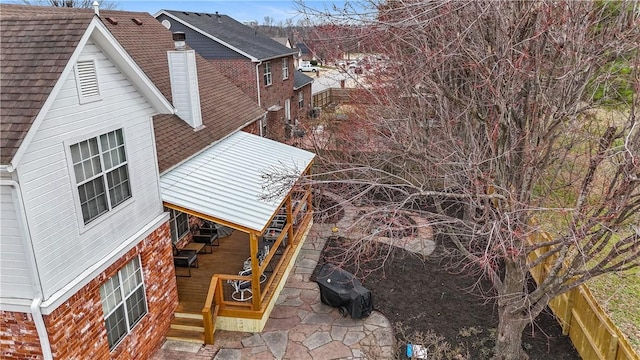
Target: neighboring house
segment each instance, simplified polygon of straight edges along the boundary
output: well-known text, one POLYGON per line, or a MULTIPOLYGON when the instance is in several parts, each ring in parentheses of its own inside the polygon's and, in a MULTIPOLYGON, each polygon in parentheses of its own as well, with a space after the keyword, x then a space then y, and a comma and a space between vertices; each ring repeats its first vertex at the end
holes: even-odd
POLYGON ((287 37, 273 37, 275 38, 271 38, 276 41, 282 45, 286 46, 287 48, 292 49, 292 44, 289 38, 287 37))
POLYGON ((319 60, 313 51, 304 43, 296 43, 296 44, 295 48, 299 50, 300 56, 300 60, 301 62, 306 61, 316 60, 317 61, 319 60))
POLYGON ((183 34, 169 32, 149 14, 104 10, 96 17, 91 10, 1 5, 2 47, 2 230, 0 238, 0 352, 9 358, 20 358, 25 351, 48 358, 147 358, 176 329, 195 328, 191 334, 179 329, 179 337, 212 343, 214 330, 262 331, 312 223, 310 189, 291 180, 309 172, 314 154, 248 133, 254 125, 264 119, 265 111, 206 60, 184 45, 183 34), (195 246, 193 234, 208 221, 236 230, 206 254, 197 254, 199 269, 189 269, 189 277, 177 277, 179 270, 171 249, 195 246), (254 296, 237 301, 232 285, 243 266, 251 271, 243 291, 254 296), (89 49, 95 57, 95 73, 83 62, 89 49), (265 183, 266 175, 283 171, 285 180, 265 183), (106 190, 101 198, 98 184, 104 177, 106 190), (80 92, 76 88, 75 66, 79 68, 80 92), (186 318, 196 322, 195 326, 182 323, 186 318), (125 299, 127 303, 111 301, 115 298, 125 299), (96 174, 98 166, 107 170, 96 174))
POLYGON ((288 37, 273 37, 275 38, 271 38, 276 41, 282 45, 286 46, 287 48, 295 50, 296 52, 294 55, 294 67, 297 69, 301 64, 302 59, 301 58, 302 54, 300 50, 293 47, 292 43, 288 37))
MULTIPOLYGON (((305 118, 311 107, 311 95, 299 87, 298 92, 294 91, 294 79, 296 71, 294 60, 297 51, 289 48, 226 15, 205 13, 198 13, 169 10, 162 10, 154 16, 172 32, 185 32, 187 44, 206 59, 235 84, 257 101, 262 108, 268 111, 267 121, 254 131, 260 135, 275 139, 281 140, 288 135, 285 130, 294 120, 305 118), (304 104, 304 108, 299 108, 297 104, 304 104), (300 95, 304 101, 298 101, 300 95)), ((310 88, 310 81, 299 81, 304 84, 310 88)))
POLYGON ((174 108, 126 52, 104 25, 91 11, 70 14, 20 6, 0 5, 0 97, 1 103, 0 212, 0 352, 5 359, 35 358, 98 359, 114 358, 123 359, 147 357, 162 344, 178 301, 172 255, 168 214, 163 210, 155 151, 152 115, 174 113, 174 108))

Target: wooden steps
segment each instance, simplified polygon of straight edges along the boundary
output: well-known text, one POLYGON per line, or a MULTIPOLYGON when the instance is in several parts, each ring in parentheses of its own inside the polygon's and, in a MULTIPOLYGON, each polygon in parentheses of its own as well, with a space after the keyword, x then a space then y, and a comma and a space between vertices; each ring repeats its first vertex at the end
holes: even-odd
POLYGON ((201 314, 175 313, 175 316, 171 323, 170 330, 165 338, 173 340, 204 344, 204 334, 203 319, 201 314))

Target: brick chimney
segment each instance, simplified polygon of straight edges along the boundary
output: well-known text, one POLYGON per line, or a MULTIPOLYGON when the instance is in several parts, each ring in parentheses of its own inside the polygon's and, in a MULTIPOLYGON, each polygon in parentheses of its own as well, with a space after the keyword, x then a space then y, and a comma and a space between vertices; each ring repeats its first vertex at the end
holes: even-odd
POLYGON ((168 51, 168 60, 173 104, 177 110, 177 115, 195 129, 202 127, 202 120, 199 91, 196 64, 195 51, 186 49, 185 39, 186 41, 185 32, 174 32, 173 37, 176 50, 168 51))

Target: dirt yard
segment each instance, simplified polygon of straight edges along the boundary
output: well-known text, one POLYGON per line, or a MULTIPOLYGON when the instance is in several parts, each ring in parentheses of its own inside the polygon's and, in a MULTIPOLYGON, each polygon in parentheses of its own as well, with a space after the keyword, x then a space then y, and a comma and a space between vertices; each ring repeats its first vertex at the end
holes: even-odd
MULTIPOLYGON (((493 345, 492 339, 497 325, 497 313, 494 301, 491 297, 490 286, 485 282, 477 282, 477 278, 469 276, 458 268, 454 269, 440 242, 435 253, 425 259, 398 248, 390 248, 383 244, 378 244, 377 254, 389 254, 384 262, 377 256, 370 256, 367 261, 340 265, 345 269, 360 276, 366 275, 363 279, 363 285, 372 291, 375 309, 383 314, 394 324, 398 348, 397 359, 403 359, 407 342, 430 344, 429 359, 487 359, 491 357, 493 345)), ((563 336, 559 325, 550 313, 544 313, 525 332, 523 345, 531 359, 550 359, 559 360, 580 359, 567 337, 563 336)), ((344 251, 343 238, 329 240, 323 252, 324 261, 340 264, 344 251)))

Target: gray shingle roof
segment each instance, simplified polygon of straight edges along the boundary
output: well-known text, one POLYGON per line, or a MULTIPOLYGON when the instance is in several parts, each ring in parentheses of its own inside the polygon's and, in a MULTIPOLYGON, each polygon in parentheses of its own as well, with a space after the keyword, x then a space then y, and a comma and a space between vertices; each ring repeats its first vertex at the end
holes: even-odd
POLYGON ((299 71, 295 71, 294 74, 294 81, 293 90, 297 90, 307 85, 313 83, 314 79, 299 71))
POLYGON ((249 26, 243 24, 226 15, 218 14, 186 12, 174 10, 161 10, 183 22, 190 25, 211 36, 251 56, 258 60, 265 60, 295 54, 298 52, 290 49, 276 41, 265 35, 261 34, 249 26))
POLYGON ((0 163, 9 165, 43 105, 70 59, 80 40, 94 16, 91 11, 80 14, 66 14, 43 12, 41 7, 30 7, 2 4, 0 10, 0 163), (31 12, 23 11, 30 8, 31 12))

